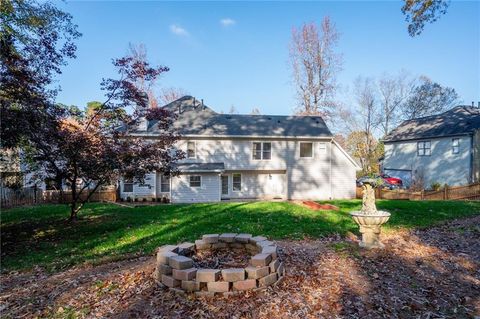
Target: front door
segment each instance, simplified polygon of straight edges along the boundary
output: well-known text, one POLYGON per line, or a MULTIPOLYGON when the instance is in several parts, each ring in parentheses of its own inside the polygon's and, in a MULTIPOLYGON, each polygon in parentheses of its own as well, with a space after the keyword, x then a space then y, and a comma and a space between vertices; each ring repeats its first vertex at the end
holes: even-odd
POLYGON ((221 190, 222 198, 225 197, 227 197, 229 193, 229 180, 228 175, 222 175, 221 178, 221 190))

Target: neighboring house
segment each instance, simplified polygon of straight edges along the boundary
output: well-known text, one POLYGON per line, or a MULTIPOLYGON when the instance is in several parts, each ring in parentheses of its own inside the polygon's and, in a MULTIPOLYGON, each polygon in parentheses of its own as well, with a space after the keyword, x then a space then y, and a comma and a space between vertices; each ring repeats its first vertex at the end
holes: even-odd
POLYGON ((451 185, 464 185, 480 181, 480 109, 470 106, 458 106, 441 114, 405 121, 384 138, 385 148, 385 154, 383 162, 383 171, 387 174, 402 178, 408 186, 414 180, 423 179, 423 184, 427 188, 434 182, 451 185))
MULTIPOLYGON (((142 185, 122 180, 120 184, 122 198, 157 198, 168 197, 173 202, 199 202, 218 201, 228 199, 314 199, 355 198, 355 174, 359 167, 334 140, 330 131, 320 116, 283 116, 218 114, 191 96, 186 96, 165 106, 179 115, 173 127, 182 137, 176 146, 186 152, 186 158, 178 163, 181 174, 170 179, 156 173, 147 175, 142 185)), ((154 122, 145 122, 130 135, 154 140, 160 132, 154 122)))

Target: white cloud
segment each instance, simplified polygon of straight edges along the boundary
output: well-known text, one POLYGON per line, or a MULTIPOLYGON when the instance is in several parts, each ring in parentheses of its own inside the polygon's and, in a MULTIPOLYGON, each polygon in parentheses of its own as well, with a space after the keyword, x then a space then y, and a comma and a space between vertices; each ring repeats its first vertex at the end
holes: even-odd
POLYGON ((180 36, 189 36, 189 34, 187 30, 177 25, 173 24, 171 25, 170 26, 170 31, 174 34, 180 36))
POLYGON ((220 23, 225 27, 231 26, 236 24, 236 21, 230 18, 224 18, 220 20, 220 23))

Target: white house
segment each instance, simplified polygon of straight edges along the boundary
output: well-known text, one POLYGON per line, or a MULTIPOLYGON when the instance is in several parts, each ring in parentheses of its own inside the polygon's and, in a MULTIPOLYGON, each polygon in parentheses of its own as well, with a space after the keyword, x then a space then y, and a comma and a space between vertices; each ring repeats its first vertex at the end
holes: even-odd
POLYGON ((419 180, 427 188, 433 183, 447 184, 451 186, 458 185, 465 185, 480 181, 480 109, 472 106, 459 106, 441 114, 409 120, 404 122, 390 133, 384 140, 385 148, 385 154, 383 162, 383 171, 387 174, 402 178, 407 186, 415 179, 419 180))
MULTIPOLYGON (((175 122, 174 127, 182 136, 177 146, 186 152, 187 158, 178 163, 181 174, 170 179, 154 172, 146 176, 145 183, 141 185, 122 180, 120 184, 122 198, 157 198, 168 197, 173 202, 204 202, 234 199, 335 199, 355 197, 355 174, 359 167, 351 157, 333 140, 333 136, 321 117, 317 116, 282 116, 219 114, 192 97, 186 96, 165 106, 178 113, 179 117, 175 122)), ((155 139, 159 132, 155 122, 149 122, 131 134, 148 139, 155 139)))

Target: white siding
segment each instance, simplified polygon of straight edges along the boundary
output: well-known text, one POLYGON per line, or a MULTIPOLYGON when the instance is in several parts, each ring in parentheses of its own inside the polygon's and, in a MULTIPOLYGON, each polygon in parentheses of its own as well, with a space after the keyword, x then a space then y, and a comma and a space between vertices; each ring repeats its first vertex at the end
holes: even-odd
POLYGON ((330 180, 330 152, 331 142, 314 142, 314 154, 313 158, 300 158, 300 145, 299 141, 289 141, 286 148, 287 156, 288 198, 293 199, 328 199, 331 197, 330 180), (324 143, 325 149, 321 152, 320 143, 324 143))
POLYGON ((248 198, 281 198, 286 199, 286 174, 281 172, 262 173, 252 172, 237 172, 242 174, 242 183, 240 191, 233 191, 233 183, 232 174, 223 174, 229 176, 229 196, 223 196, 235 199, 248 198))
POLYGON ((332 199, 348 199, 355 198, 356 194, 356 169, 338 146, 332 143, 332 199))
POLYGON ((190 187, 189 182, 189 175, 181 175, 172 178, 171 194, 172 198, 172 202, 180 203, 203 202, 220 201, 220 178, 219 174, 204 174, 192 173, 192 175, 201 175, 201 187, 190 187))
POLYGON ((470 183, 471 157, 471 136, 460 137, 459 154, 452 154, 452 137, 432 139, 425 139, 431 141, 431 156, 417 156, 417 141, 394 142, 385 144, 385 157, 383 166, 384 170, 407 170, 411 171, 413 177, 422 170, 424 175, 425 187, 429 187, 433 182, 446 183, 451 186, 458 185, 464 185, 470 183))
POLYGON ((120 191, 121 189, 120 196, 123 198, 131 197, 132 199, 137 198, 149 198, 156 197, 156 173, 146 174, 143 186, 137 183, 134 183, 133 188, 133 193, 127 193, 123 192, 124 187, 123 186, 123 179, 120 183, 120 191))

